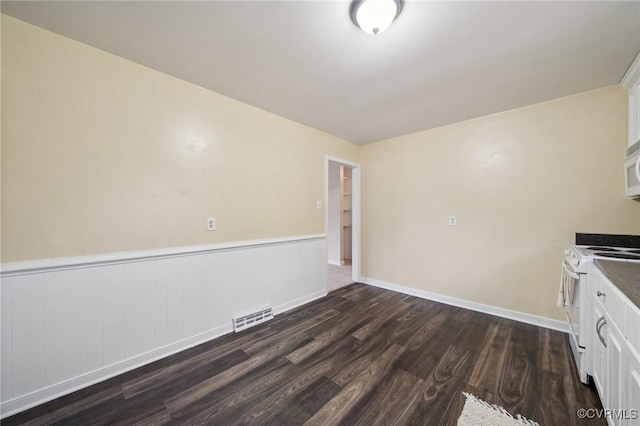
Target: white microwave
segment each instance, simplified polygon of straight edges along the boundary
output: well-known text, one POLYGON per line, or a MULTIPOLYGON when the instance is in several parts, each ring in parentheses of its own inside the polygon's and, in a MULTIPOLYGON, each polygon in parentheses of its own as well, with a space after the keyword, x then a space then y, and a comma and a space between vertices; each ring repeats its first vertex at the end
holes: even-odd
POLYGON ((640 198, 640 140, 627 149, 625 152, 625 191, 627 196, 634 198, 640 198))

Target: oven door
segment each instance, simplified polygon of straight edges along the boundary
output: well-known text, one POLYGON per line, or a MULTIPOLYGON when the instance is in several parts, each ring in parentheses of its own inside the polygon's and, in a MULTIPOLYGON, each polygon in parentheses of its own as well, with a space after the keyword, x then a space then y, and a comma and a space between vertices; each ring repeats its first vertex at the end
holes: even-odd
POLYGON ((580 348, 586 348, 586 336, 582 329, 586 324, 584 316, 586 313, 582 307, 582 296, 585 290, 584 285, 586 281, 584 275, 576 273, 567 262, 563 262, 561 278, 565 291, 566 309, 571 333, 580 348))

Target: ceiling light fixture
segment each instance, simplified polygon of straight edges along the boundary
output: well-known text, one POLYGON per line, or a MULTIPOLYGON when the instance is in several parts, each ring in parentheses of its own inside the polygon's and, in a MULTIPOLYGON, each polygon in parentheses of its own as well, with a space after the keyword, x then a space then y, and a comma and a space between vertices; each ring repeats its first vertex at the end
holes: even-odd
POLYGON ((404 4, 404 0, 353 0, 350 7, 350 15, 352 22, 366 33, 376 35, 387 29, 400 13, 404 4))

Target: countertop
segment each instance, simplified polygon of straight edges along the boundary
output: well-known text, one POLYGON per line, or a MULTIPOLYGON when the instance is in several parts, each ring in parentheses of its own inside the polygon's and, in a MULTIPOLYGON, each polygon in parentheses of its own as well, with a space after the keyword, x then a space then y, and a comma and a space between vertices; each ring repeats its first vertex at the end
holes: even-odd
POLYGON ((616 261, 600 259, 595 259, 594 263, 613 284, 633 303, 640 309, 640 263, 616 261))

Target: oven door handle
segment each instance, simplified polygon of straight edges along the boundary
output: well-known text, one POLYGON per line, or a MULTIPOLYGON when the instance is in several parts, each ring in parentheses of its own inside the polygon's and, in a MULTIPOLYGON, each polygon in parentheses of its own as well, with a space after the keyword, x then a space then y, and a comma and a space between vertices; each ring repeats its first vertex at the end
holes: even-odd
POLYGON ((601 334, 601 330, 606 324, 607 323, 605 315, 602 315, 598 320, 596 323, 596 333, 601 343, 605 348, 607 347, 606 342, 604 338, 601 334))
POLYGON ((576 280, 580 280, 578 279, 580 278, 578 274, 569 269, 569 267, 566 262, 563 262, 563 269, 568 276, 576 280))

